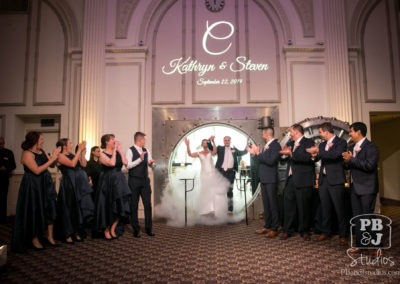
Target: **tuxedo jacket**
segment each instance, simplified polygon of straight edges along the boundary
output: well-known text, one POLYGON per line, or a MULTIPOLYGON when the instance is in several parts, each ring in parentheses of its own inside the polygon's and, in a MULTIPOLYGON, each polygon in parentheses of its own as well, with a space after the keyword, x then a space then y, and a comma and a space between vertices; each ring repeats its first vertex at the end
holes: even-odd
MULTIPOLYGON (((217 146, 217 161, 215 166, 219 171, 220 169, 221 171, 224 160, 225 152, 225 146, 217 146)), ((233 167, 234 171, 238 171, 238 157, 245 155, 248 152, 245 150, 241 151, 234 147, 235 148, 229 148, 231 149, 234 160, 234 165, 233 167)))
MULTIPOLYGON (((0 149, 0 167, 4 166, 6 169, 6 171, 0 171, 0 177, 1 181, 4 180, 8 182, 9 177, 11 173, 16 167, 14 156, 13 152, 11 150, 4 148, 2 149, 0 149)), ((1 187, 0 190, 2 189, 1 187)))
MULTIPOLYGON (((373 143, 367 139, 361 144, 360 150, 356 155, 356 157, 352 157, 347 165, 351 172, 352 181, 353 189, 357 195, 364 195, 375 194, 379 191, 378 172, 379 150, 377 146, 373 143)), ((352 145, 349 149, 352 153, 355 146, 356 145, 352 145)))
MULTIPOLYGON (((321 160, 321 164, 319 176, 321 177, 323 175, 323 171, 325 168, 326 176, 329 185, 344 185, 346 181, 345 176, 344 162, 343 160, 342 153, 347 151, 347 142, 343 139, 336 136, 332 141, 333 145, 326 152, 325 148, 328 141, 325 141, 319 144, 319 152, 315 160, 316 161, 321 160)), ((320 177, 318 183, 321 184, 322 180, 320 177)))
POLYGON ((289 178, 289 169, 292 168, 292 176, 294 183, 295 187, 305 187, 314 186, 316 177, 315 174, 315 163, 313 159, 311 154, 305 150, 315 145, 313 140, 303 136, 298 147, 293 152, 295 141, 290 141, 285 145, 292 148, 292 156, 283 159, 287 161, 287 166, 286 177, 289 178))
POLYGON ((281 146, 276 139, 269 144, 268 149, 264 150, 264 147, 260 154, 253 157, 259 162, 259 177, 261 183, 276 183, 279 181, 278 174, 278 168, 280 157, 281 146))

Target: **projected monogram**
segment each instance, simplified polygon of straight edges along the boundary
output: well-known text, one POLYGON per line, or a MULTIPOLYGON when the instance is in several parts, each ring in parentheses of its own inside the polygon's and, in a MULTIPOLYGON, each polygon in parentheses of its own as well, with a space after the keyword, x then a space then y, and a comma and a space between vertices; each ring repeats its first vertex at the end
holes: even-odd
MULTIPOLYGON (((270 69, 269 65, 265 63, 254 63, 245 56, 238 56, 231 62, 225 61, 221 61, 217 64, 213 63, 203 63, 189 57, 185 58, 181 57, 170 60, 169 65, 162 65, 162 73, 166 75, 171 75, 177 73, 181 75, 186 74, 189 72, 195 72, 199 78, 197 81, 197 85, 231 85, 244 83, 242 79, 234 78, 230 79, 226 78, 204 78, 203 76, 210 72, 214 72, 217 70, 227 70, 235 73, 245 71, 266 71, 270 69)), ((205 26, 205 31, 202 38, 202 47, 204 52, 214 57, 222 55, 228 52, 232 46, 232 41, 231 39, 235 32, 235 28, 233 24, 227 21, 220 21, 210 24, 207 20, 205 26), (227 43, 219 50, 211 50, 207 43, 211 41, 211 40, 225 42, 227 43), (215 28, 220 27, 227 26, 228 29, 225 35, 215 35, 215 28)))
POLYGON ((209 26, 207 20, 206 25, 206 31, 203 36, 202 45, 205 52, 211 55, 220 55, 225 53, 229 50, 232 45, 232 42, 230 42, 226 49, 220 52, 214 52, 210 51, 207 47, 207 41, 208 37, 210 37, 216 40, 224 40, 228 39, 233 35, 234 31, 234 27, 230 22, 222 21, 216 22, 213 24, 209 26), (220 25, 226 25, 230 27, 230 33, 227 35, 223 37, 218 37, 212 34, 212 30, 217 26, 219 26, 220 25))

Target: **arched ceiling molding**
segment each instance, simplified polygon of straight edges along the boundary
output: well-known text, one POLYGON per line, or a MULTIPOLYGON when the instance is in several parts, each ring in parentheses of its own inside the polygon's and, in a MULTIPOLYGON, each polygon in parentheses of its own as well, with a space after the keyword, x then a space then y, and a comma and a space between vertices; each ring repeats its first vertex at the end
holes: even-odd
POLYGON ((118 0, 117 5, 116 26, 116 33, 115 35, 116 39, 126 39, 130 22, 133 14, 139 2, 139 0, 118 0))
POLYGON ((44 2, 48 4, 53 10, 56 14, 59 19, 65 33, 66 39, 67 45, 68 43, 68 48, 77 48, 81 47, 81 39, 76 18, 73 11, 69 5, 66 0, 44 0, 44 2))
POLYGON ((349 39, 350 46, 360 47, 361 45, 362 34, 364 30, 365 25, 370 15, 375 8, 382 0, 359 0, 355 8, 350 22, 349 39))
POLYGON ((279 1, 273 0, 253 0, 264 12, 271 22, 280 40, 283 40, 282 44, 286 43, 289 40, 293 40, 292 35, 291 27, 285 11, 281 5, 279 1))
POLYGON ((140 25, 140 27, 137 41, 143 40, 146 47, 148 44, 147 40, 151 41, 152 37, 149 33, 150 26, 153 26, 153 30, 155 25, 159 22, 159 18, 163 18, 168 9, 173 5, 171 4, 178 0, 151 0, 151 1, 142 17, 143 19, 140 25))
POLYGON ((303 36, 306 37, 313 37, 315 36, 314 15, 313 4, 313 0, 292 0, 293 6, 294 6, 296 11, 300 18, 303 30, 303 36))
MULTIPOLYGON (((152 33, 154 28, 159 22, 159 18, 163 16, 176 0, 169 0, 165 1, 159 0, 152 0, 148 6, 145 13, 144 13, 142 22, 140 27, 138 36, 138 40, 151 40, 152 36, 148 34, 151 32, 152 33)), ((292 40, 292 33, 290 23, 288 19, 285 11, 279 1, 280 0, 252 0, 260 6, 264 7, 278 28, 282 31, 283 37, 283 41, 286 42, 289 40, 292 40)), ((147 42, 144 42, 144 45, 147 45, 147 42)))

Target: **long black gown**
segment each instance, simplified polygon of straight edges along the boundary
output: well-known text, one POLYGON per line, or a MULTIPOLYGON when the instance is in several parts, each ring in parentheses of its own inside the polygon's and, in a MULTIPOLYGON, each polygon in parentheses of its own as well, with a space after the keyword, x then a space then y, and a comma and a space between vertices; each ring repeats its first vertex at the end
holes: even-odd
MULTIPOLYGON (((11 245, 12 250, 16 252, 25 252, 27 248, 31 246, 33 237, 37 236, 41 240, 48 225, 53 223, 56 219, 56 203, 57 195, 53 181, 50 173, 47 169, 38 175, 34 174, 28 167, 24 166, 24 175, 21 182, 19 190, 16 211, 16 215, 12 238, 11 245)), ((41 154, 33 153, 35 157, 35 161, 39 167, 47 162, 49 160, 43 150, 41 154)))
MULTIPOLYGON (((57 238, 63 240, 78 233, 81 237, 86 236, 84 228, 89 228, 93 219, 94 209, 94 205, 91 194, 93 190, 90 185, 86 172, 81 168, 79 162, 74 168, 63 165, 60 165, 59 168, 62 173, 57 201, 57 219, 55 227, 57 238)), ((69 154, 65 156, 71 160, 76 156, 73 154, 69 154)))
MULTIPOLYGON (((128 222, 130 211, 129 200, 131 193, 130 189, 127 183, 125 175, 121 172, 122 162, 121 156, 118 152, 116 155, 116 162, 114 167, 109 167, 102 164, 102 172, 100 175, 96 196, 95 205, 96 209, 95 220, 95 230, 98 232, 103 231, 106 227, 110 226, 118 219, 124 223, 128 222)), ((123 230, 120 225, 116 232, 117 235, 121 235, 123 230)), ((105 153, 110 159, 113 156, 105 153)))
POLYGON ((100 174, 102 171, 102 167, 100 163, 93 160, 91 160, 87 162, 87 164, 85 170, 89 178, 90 177, 91 177, 93 186, 93 191, 92 195, 93 199, 95 199, 97 187, 98 187, 98 183, 100 175, 100 174))

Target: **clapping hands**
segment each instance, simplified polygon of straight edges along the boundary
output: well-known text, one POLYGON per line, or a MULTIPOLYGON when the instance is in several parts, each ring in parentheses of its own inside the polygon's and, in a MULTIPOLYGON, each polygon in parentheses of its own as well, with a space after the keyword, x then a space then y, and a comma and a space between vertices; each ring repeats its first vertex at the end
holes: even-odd
POLYGON ((58 156, 62 149, 61 147, 56 147, 58 148, 54 149, 50 158, 50 159, 54 161, 57 160, 58 156))
POLYGON ((86 141, 82 141, 82 142, 78 144, 78 152, 81 152, 86 151, 86 141))
POLYGON ((343 159, 345 163, 348 163, 353 156, 351 152, 350 151, 348 152, 343 152, 342 155, 343 159))
POLYGON ((258 145, 257 147, 255 144, 252 144, 250 148, 250 146, 246 146, 246 151, 250 153, 252 155, 258 155, 260 153, 260 149, 258 145))
POLYGON ((318 146, 314 146, 312 147, 311 147, 305 150, 307 151, 307 152, 311 154, 313 158, 316 157, 319 152, 319 150, 318 146))
POLYGON ((115 141, 115 147, 116 151, 121 152, 122 150, 122 146, 120 141, 115 141))
POLYGON ((291 156, 292 154, 292 150, 291 146, 287 147, 289 146, 283 146, 282 151, 281 149, 280 154, 285 155, 291 156))

